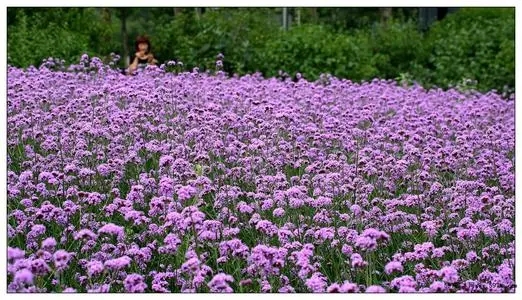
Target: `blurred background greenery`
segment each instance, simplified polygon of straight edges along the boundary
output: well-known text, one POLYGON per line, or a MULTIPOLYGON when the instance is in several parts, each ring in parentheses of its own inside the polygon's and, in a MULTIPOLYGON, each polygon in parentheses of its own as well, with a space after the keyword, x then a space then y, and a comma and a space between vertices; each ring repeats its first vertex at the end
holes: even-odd
MULTIPOLYGON (((427 87, 437 86, 445 88, 467 82, 475 82, 475 88, 482 91, 495 89, 501 92, 514 91, 515 79, 515 25, 514 8, 461 8, 449 14, 426 16, 420 8, 366 8, 362 7, 324 8, 288 8, 288 30, 282 27, 282 8, 171 8, 167 7, 149 8, 20 8, 8 7, 8 64, 19 67, 38 66, 48 57, 60 58, 69 63, 77 63, 83 53, 109 60, 111 52, 127 57, 134 54, 134 40, 137 35, 146 34, 151 37, 152 51, 161 63, 171 60, 182 61, 187 69, 197 66, 202 70, 214 68, 217 54, 224 53, 225 72, 241 74, 260 72, 266 77, 276 76, 281 69, 292 76, 299 72, 307 79, 316 80, 322 72, 355 81, 370 80, 376 77, 411 82, 415 81, 427 87), (426 27, 426 18, 430 18, 435 22, 426 27)), ((119 67, 124 67, 127 60, 122 59, 119 67)))

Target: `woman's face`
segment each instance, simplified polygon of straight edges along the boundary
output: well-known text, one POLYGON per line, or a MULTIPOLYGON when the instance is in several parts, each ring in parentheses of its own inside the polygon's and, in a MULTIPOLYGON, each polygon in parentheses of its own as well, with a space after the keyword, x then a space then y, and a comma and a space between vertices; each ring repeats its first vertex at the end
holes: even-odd
POLYGON ((139 51, 143 52, 147 52, 148 50, 148 44, 146 43, 139 43, 138 45, 139 51))

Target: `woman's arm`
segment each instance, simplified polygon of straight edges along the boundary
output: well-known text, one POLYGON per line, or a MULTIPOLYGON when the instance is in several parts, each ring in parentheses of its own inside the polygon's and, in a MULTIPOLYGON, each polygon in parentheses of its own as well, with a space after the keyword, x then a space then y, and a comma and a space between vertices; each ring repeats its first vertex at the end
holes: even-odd
POLYGON ((149 65, 153 65, 157 64, 158 61, 155 59, 152 53, 151 52, 148 56, 148 63, 149 65))
POLYGON ((137 69, 138 63, 138 57, 139 56, 135 55, 133 62, 130 64, 128 69, 129 71, 129 73, 131 73, 137 69))

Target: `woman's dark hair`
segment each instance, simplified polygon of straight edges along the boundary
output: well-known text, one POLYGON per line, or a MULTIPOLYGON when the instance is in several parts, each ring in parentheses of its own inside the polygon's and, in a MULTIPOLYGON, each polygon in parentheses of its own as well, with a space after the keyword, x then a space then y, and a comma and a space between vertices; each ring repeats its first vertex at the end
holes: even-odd
POLYGON ((141 35, 143 36, 139 36, 136 38, 135 47, 136 51, 139 51, 139 44, 144 43, 148 45, 148 48, 147 53, 151 52, 151 44, 149 38, 145 35, 141 35))

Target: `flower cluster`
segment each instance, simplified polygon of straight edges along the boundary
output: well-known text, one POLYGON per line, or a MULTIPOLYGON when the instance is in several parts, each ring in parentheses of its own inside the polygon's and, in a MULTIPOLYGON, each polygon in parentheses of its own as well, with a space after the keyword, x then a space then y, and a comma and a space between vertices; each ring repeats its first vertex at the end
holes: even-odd
MULTIPOLYGON (((7 283, 9 292, 319 292, 345 293, 416 292, 515 292, 514 105, 493 92, 485 94, 398 86, 395 82, 378 79, 360 84, 330 76, 320 81, 265 79, 259 74, 229 77, 222 72, 216 76, 195 71, 171 73, 164 71, 182 63, 170 62, 163 68, 147 69, 133 76, 126 76, 85 55, 79 65, 63 71, 58 61, 48 59, 41 68, 8 68, 7 93, 7 283)), ((220 55, 216 67, 221 68, 224 60, 220 55)))

